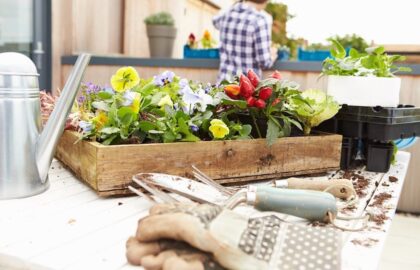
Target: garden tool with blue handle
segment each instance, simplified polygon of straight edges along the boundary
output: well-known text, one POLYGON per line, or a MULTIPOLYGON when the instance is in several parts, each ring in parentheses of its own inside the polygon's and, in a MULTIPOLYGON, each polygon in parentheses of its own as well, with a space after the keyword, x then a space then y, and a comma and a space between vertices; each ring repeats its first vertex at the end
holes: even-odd
MULTIPOLYGON (((168 175, 156 174, 138 174, 133 177, 133 181, 165 202, 173 202, 173 196, 169 201, 166 195, 162 196, 161 192, 157 187, 168 191, 197 202, 215 205, 221 205, 228 209, 232 209, 242 203, 245 203, 252 206, 256 209, 262 211, 273 211, 298 217, 311 221, 330 222, 334 224, 334 219, 339 218, 337 215, 337 207, 335 197, 328 193, 319 191, 279 189, 268 186, 250 186, 246 189, 241 189, 225 201, 213 201, 175 187, 173 185, 159 181, 159 177, 168 177, 168 175)), ((173 176, 178 182, 184 178, 173 176)))

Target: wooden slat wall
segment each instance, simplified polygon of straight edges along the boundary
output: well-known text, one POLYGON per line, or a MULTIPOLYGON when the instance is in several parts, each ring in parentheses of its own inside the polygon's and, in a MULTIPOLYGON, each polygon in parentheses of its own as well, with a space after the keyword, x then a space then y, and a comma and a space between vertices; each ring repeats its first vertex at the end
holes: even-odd
POLYGON ((177 29, 177 37, 175 41, 173 58, 182 58, 183 52, 182 48, 191 32, 195 33, 199 37, 205 29, 208 29, 217 36, 217 33, 211 23, 211 19, 219 10, 199 0, 176 0, 176 5, 174 0, 125 0, 124 15, 125 13, 124 24, 124 54, 139 57, 149 57, 149 48, 144 20, 148 15, 162 11, 170 12, 175 19, 175 25, 177 29))
POLYGON ((199 37, 205 29, 209 29, 212 33, 217 34, 211 24, 211 18, 217 13, 218 9, 199 0, 52 0, 52 22, 53 74, 52 91, 63 87, 65 80, 62 76, 61 65, 61 56, 87 52, 98 55, 117 55, 122 54, 131 56, 148 57, 149 53, 148 42, 144 22, 144 18, 151 14, 162 11, 168 11, 175 17, 178 33, 174 48, 174 57, 182 57, 182 50, 188 36, 192 31, 199 37))

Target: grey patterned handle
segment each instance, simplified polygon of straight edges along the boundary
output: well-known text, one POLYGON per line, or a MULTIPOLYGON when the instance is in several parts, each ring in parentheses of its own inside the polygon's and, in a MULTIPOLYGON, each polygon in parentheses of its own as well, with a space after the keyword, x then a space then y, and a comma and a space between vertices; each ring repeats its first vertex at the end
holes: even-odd
POLYGON ((261 186, 257 186, 256 195, 254 206, 257 209, 263 211, 274 211, 299 217, 313 221, 326 221, 327 213, 330 212, 335 216, 337 213, 337 209, 335 197, 329 193, 317 191, 280 189, 271 187, 261 186))

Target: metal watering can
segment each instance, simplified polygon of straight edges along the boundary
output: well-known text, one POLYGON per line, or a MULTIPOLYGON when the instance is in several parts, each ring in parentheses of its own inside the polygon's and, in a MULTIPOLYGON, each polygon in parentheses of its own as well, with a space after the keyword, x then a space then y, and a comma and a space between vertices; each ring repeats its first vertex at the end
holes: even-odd
POLYGON ((32 61, 24 55, 17 53, 0 53, 0 199, 5 199, 26 197, 38 194, 49 188, 48 173, 52 161, 56 146, 63 131, 65 123, 79 88, 85 70, 90 60, 90 55, 86 54, 80 55, 65 85, 58 102, 43 131, 41 121, 40 98, 37 69, 32 61))

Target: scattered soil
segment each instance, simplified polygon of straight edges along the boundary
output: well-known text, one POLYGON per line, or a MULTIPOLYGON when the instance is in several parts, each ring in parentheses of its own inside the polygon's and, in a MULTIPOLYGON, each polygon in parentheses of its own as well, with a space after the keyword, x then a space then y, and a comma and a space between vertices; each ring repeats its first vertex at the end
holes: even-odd
POLYGON ((73 224, 77 221, 76 220, 72 218, 70 220, 69 218, 68 224, 72 225, 73 224))
POLYGON ((352 171, 345 171, 344 175, 343 176, 344 179, 352 180, 357 194, 359 197, 363 197, 366 196, 365 188, 369 185, 369 179, 366 179, 365 177, 358 173, 356 173, 352 171))
POLYGON ((389 176, 389 181, 393 183, 398 181, 398 178, 394 176, 389 176))
POLYGON ((392 195, 388 193, 384 192, 379 194, 373 197, 374 201, 372 204, 372 206, 382 206, 384 201, 388 200, 393 197, 392 196, 392 195))
POLYGON ((351 242, 355 245, 360 245, 366 247, 370 247, 379 242, 379 240, 371 238, 367 238, 369 239, 353 239, 351 242))
POLYGON ((375 222, 377 226, 383 225, 388 218, 384 213, 382 213, 375 215, 371 215, 370 217, 370 221, 371 221, 375 222))
POLYGON ((341 210, 341 212, 346 213, 350 213, 354 212, 354 210, 358 209, 354 206, 348 206, 350 207, 346 207, 341 210))
POLYGON ((390 185, 389 184, 384 182, 383 184, 382 182, 382 186, 389 187, 390 185))

